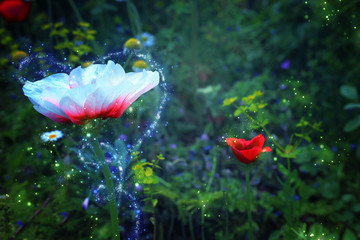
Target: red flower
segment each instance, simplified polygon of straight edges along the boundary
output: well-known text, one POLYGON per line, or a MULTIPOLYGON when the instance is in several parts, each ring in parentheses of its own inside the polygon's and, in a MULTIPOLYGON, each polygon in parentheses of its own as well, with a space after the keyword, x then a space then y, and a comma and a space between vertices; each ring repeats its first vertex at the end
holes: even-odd
POLYGON ((4 19, 8 22, 21 22, 26 20, 28 16, 31 6, 32 2, 26 2, 22 0, 5 0, 0 3, 0 13, 4 19))
POLYGON ((269 147, 262 148, 264 144, 265 140, 264 136, 261 134, 252 139, 252 140, 248 141, 244 139, 228 138, 226 140, 227 144, 231 147, 233 152, 240 162, 242 162, 248 164, 255 162, 262 152, 269 152, 273 150, 269 147))

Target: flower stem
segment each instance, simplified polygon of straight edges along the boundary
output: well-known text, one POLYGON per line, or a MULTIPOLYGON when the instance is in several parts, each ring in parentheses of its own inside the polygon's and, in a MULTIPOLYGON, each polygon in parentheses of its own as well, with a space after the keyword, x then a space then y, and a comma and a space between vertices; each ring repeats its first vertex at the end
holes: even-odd
POLYGON ((68 0, 68 1, 71 6, 71 7, 73 10, 76 17, 79 22, 83 22, 83 20, 77 7, 74 1, 72 0, 68 0))
POLYGON ((289 205, 289 221, 290 221, 289 225, 293 227, 294 224, 293 219, 293 201, 295 201, 295 197, 291 188, 291 165, 290 158, 287 158, 287 163, 288 173, 287 184, 288 192, 289 194, 288 199, 290 199, 290 201, 288 201, 289 205))
POLYGON ((112 235, 112 240, 120 240, 119 228, 118 211, 116 204, 116 198, 114 185, 109 167, 108 168, 104 154, 98 141, 96 137, 93 142, 93 147, 96 157, 96 159, 97 163, 101 165, 101 169, 104 176, 105 181, 109 196, 109 208, 111 221, 112 235))
MULTIPOLYGON (((209 180, 205 190, 205 192, 209 192, 213 179, 216 170, 216 166, 217 160, 214 156, 212 164, 212 168, 209 180)), ((201 211, 201 239, 204 240, 205 240, 205 229, 204 231, 205 223, 205 205, 204 202, 201 211)))
POLYGON ((248 114, 246 113, 244 113, 247 117, 257 125, 261 127, 265 132, 268 136, 271 141, 283 152, 285 152, 285 149, 278 143, 277 143, 268 131, 265 126, 263 126, 257 121, 248 114))
POLYGON ((62 172, 61 174, 64 174, 65 172, 65 165, 63 160, 55 144, 52 146, 54 146, 54 150, 57 156, 59 165, 62 172))
POLYGON ((133 35, 134 36, 135 36, 141 33, 141 23, 139 14, 135 5, 129 0, 126 1, 127 11, 129 16, 131 31, 133 35))
POLYGON ((203 207, 201 209, 201 240, 205 240, 205 233, 204 226, 205 218, 204 220, 205 208, 203 204, 203 207))
POLYGON ((188 216, 189 226, 190 230, 191 240, 195 240, 194 230, 193 228, 192 215, 190 212, 188 216))
POLYGON ((227 197, 227 192, 223 192, 224 196, 224 200, 226 209, 225 214, 226 219, 225 224, 225 239, 228 240, 229 240, 229 236, 228 231, 229 233, 228 228, 229 230, 228 226, 229 220, 228 214, 229 216, 229 210, 227 198, 228 196, 227 197))
POLYGON ((252 240, 254 239, 253 236, 252 221, 251 210, 251 204, 250 187, 250 182, 249 178, 250 172, 250 167, 247 167, 246 170, 246 180, 247 198, 247 206, 248 218, 249 230, 249 234, 250 240, 252 240))
POLYGON ((133 50, 131 50, 131 52, 128 57, 124 65, 123 66, 124 71, 125 70, 127 66, 130 62, 130 59, 131 61, 133 54, 134 56, 133 50))
POLYGON ((198 55, 198 17, 197 6, 197 2, 198 1, 195 0, 191 1, 191 50, 192 56, 191 54, 192 62, 192 80, 194 88, 195 89, 197 89, 199 84, 198 81, 197 73, 198 55))

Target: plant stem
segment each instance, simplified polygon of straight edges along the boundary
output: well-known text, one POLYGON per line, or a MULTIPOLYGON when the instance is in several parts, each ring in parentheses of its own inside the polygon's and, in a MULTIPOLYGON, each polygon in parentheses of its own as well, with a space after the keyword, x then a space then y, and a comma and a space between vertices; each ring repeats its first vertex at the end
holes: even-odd
POLYGON ((213 159, 212 166, 212 168, 210 176, 209 181, 206 187, 206 191, 207 193, 210 189, 213 179, 216 169, 216 165, 217 161, 215 156, 213 159))
POLYGON ((173 207, 170 208, 171 212, 171 216, 170 225, 167 236, 167 239, 171 239, 172 231, 173 231, 174 221, 174 212, 173 207))
POLYGON ((247 198, 247 206, 248 218, 249 230, 249 234, 250 240, 252 240, 254 239, 253 236, 252 221, 251 210, 251 204, 250 187, 250 182, 249 178, 250 172, 250 167, 246 167, 246 180, 247 198))
POLYGON ((198 19, 197 6, 197 2, 196 0, 192 0, 191 3, 191 49, 192 57, 191 55, 192 61, 192 80, 194 88, 195 89, 197 89, 199 84, 198 81, 197 73, 198 53, 198 19))
MULTIPOLYGON (((153 240, 156 240, 157 226, 156 214, 155 207, 153 202, 154 198, 153 200, 153 194, 151 194, 151 201, 152 207, 153 221, 154 229, 153 236, 153 240)), ((151 190, 150 190, 151 192, 153 191, 151 190)))
POLYGON ((153 239, 153 240, 157 240, 156 239, 157 225, 156 220, 157 222, 156 218, 155 207, 153 207, 153 215, 154 221, 153 219, 154 223, 153 222, 154 226, 153 239))
POLYGON ((190 230, 191 240, 195 240, 195 238, 192 219, 192 214, 190 213, 188 217, 189 219, 188 218, 189 222, 189 226, 190 230))
MULTIPOLYGON (((47 0, 48 8, 48 14, 49 22, 52 23, 52 0, 47 0)), ((49 43, 52 48, 53 46, 52 39, 52 35, 49 40, 49 43)), ((51 25, 51 29, 53 26, 54 25, 51 25)))
POLYGON ((123 66, 124 71, 125 70, 127 66, 130 62, 131 59, 134 54, 131 49, 131 52, 126 61, 124 65, 123 66))
POLYGON ((63 161, 59 152, 57 149, 56 145, 54 143, 53 147, 54 145, 54 150, 57 156, 60 167, 62 171, 66 170, 64 168, 64 161, 63 161))
POLYGON ((116 198, 114 185, 111 174, 110 170, 106 162, 106 160, 100 145, 96 137, 93 142, 93 146, 95 154, 97 159, 96 160, 98 164, 100 164, 102 172, 104 176, 105 181, 109 196, 109 208, 111 221, 112 235, 112 240, 120 240, 119 228, 118 211, 116 203, 116 198))
POLYGON ((204 224, 205 221, 204 216, 205 212, 205 208, 204 203, 201 209, 201 239, 204 240, 205 240, 204 224))
POLYGON ((285 150, 280 144, 276 142, 268 131, 265 126, 263 126, 257 121, 248 114, 246 113, 244 113, 247 117, 257 125, 261 127, 265 132, 268 136, 271 141, 283 152, 285 152, 285 150))
POLYGON ((139 14, 135 5, 129 0, 127 0, 126 3, 127 7, 127 11, 129 16, 130 25, 133 36, 135 36, 141 33, 141 23, 139 14))
MULTIPOLYGON (((210 189, 212 183, 216 168, 216 163, 217 161, 215 157, 213 159, 212 168, 209 180, 205 190, 205 192, 208 192, 210 189)), ((205 240, 205 235, 204 224, 205 218, 204 220, 205 209, 205 205, 203 202, 203 205, 201 209, 201 239, 204 240, 205 240)))
POLYGON ((71 6, 71 7, 73 10, 76 17, 79 22, 83 22, 83 20, 81 16, 79 11, 78 10, 78 9, 75 4, 73 0, 68 0, 68 1, 71 6))
POLYGON ((288 174, 287 182, 288 192, 289 194, 288 199, 291 200, 287 202, 289 202, 289 219, 290 223, 289 225, 293 227, 293 201, 295 201, 295 196, 293 196, 293 193, 291 187, 291 180, 290 176, 291 172, 291 167, 290 158, 287 158, 287 162, 288 174))
POLYGON ((290 175, 291 169, 291 167, 290 158, 287 158, 287 164, 288 172, 290 175))
POLYGON ((224 196, 225 204, 226 208, 226 212, 224 213, 226 213, 225 217, 226 215, 225 230, 225 239, 228 240, 229 240, 228 233, 228 213, 229 211, 227 199, 227 192, 223 192, 224 196))

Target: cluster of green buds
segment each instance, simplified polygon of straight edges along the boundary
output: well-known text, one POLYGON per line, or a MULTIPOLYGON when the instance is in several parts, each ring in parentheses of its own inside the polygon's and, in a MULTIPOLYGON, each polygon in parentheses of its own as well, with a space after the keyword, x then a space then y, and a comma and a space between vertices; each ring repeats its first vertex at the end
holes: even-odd
POLYGON ((59 22, 55 23, 51 23, 47 24, 42 27, 43 30, 50 30, 49 36, 54 42, 54 48, 62 53, 67 50, 68 54, 70 63, 75 65, 83 63, 81 59, 84 55, 85 56, 93 51, 93 46, 95 42, 95 37, 96 31, 90 28, 90 24, 86 22, 79 22, 78 26, 75 30, 71 31, 72 34, 70 35, 70 30, 64 26, 63 22, 59 22))
POLYGON ((140 159, 140 154, 138 151, 134 153, 132 153, 132 160, 137 162, 136 163, 132 168, 132 169, 134 173, 135 183, 142 184, 157 184, 159 181, 158 177, 156 176, 154 172, 154 168, 161 168, 158 164, 160 160, 164 160, 165 159, 162 155, 162 154, 157 155, 157 159, 150 162, 146 161, 146 159, 140 159))
POLYGON ((8 31, 4 28, 0 28, 0 47, 2 50, 2 54, 0 56, 0 68, 8 66, 9 60, 8 55, 10 52, 11 57, 11 60, 15 62, 27 57, 27 56, 26 52, 18 50, 19 45, 15 42, 9 31, 8 31), (2 55, 5 53, 6 53, 6 55, 2 55))
POLYGON ((259 100, 259 97, 263 95, 264 92, 259 91, 255 91, 254 93, 248 96, 242 98, 243 105, 239 106, 235 104, 235 102, 238 98, 237 97, 229 98, 224 99, 222 107, 232 105, 236 107, 236 109, 234 113, 234 116, 238 116, 248 111, 255 112, 256 112, 260 109, 263 109, 268 104, 266 104, 261 100, 259 100))

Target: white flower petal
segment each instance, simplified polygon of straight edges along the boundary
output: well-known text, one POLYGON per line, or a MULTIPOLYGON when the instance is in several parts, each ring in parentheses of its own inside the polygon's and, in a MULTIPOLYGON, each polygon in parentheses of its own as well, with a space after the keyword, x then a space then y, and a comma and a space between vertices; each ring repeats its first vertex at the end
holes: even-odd
POLYGON ((145 71, 141 73, 130 73, 126 74, 128 78, 115 87, 115 91, 122 92, 116 100, 116 105, 113 110, 108 116, 115 118, 120 117, 123 112, 141 95, 156 86, 159 82, 159 73, 157 72, 145 71))
POLYGON ((86 68, 81 68, 80 66, 75 69, 71 71, 69 79, 70 79, 70 84, 71 88, 76 88, 80 86, 83 86, 91 84, 108 85, 113 85, 120 81, 122 76, 125 75, 125 71, 119 64, 115 64, 114 62, 109 60, 107 64, 93 64, 86 68))
POLYGON ((84 69, 79 67, 70 72, 70 77, 66 74, 55 74, 34 83, 28 82, 24 85, 23 89, 24 93, 34 105, 35 109, 42 114, 57 122, 72 122, 79 125, 83 124, 92 119, 97 118, 120 117, 124 110, 142 94, 156 86, 159 82, 159 72, 144 71, 140 73, 125 73, 123 67, 109 60, 107 64, 94 64, 84 69))
POLYGON ((49 109, 43 108, 44 107, 38 105, 34 105, 34 109, 43 115, 56 122, 70 123, 72 121, 69 118, 65 117, 48 110, 49 109))
POLYGON ((62 97, 68 93, 69 90, 70 89, 49 87, 42 92, 41 97, 41 101, 37 103, 39 104, 37 105, 42 105, 42 102, 45 101, 49 102, 59 107, 59 103, 62 97))
POLYGON ((94 92, 88 96, 84 104, 84 106, 85 114, 90 118, 95 118, 99 117, 104 116, 111 110, 110 108, 112 103, 114 104, 113 94, 109 94, 112 90, 114 88, 110 87, 100 87, 94 92))
POLYGON ((94 92, 95 92, 98 87, 98 86, 94 84, 89 84, 91 85, 87 85, 80 87, 71 89, 65 93, 64 97, 68 97, 70 98, 77 103, 80 107, 84 107, 84 104, 88 96, 94 92))
POLYGON ((24 95, 36 101, 37 99, 41 98, 41 95, 44 90, 51 87, 56 88, 62 88, 69 89, 68 80, 68 75, 64 73, 57 73, 59 74, 54 74, 43 79, 38 81, 32 82, 27 81, 23 87, 23 89, 24 95))
POLYGON ((144 71, 141 73, 137 73, 129 74, 128 79, 133 85, 133 88, 130 94, 127 98, 131 105, 139 96, 153 88, 157 85, 159 84, 159 74, 158 72, 144 71))
POLYGON ((78 105, 73 99, 68 96, 66 96, 62 98, 60 102, 60 107, 64 112, 69 117, 72 122, 78 125, 82 125, 87 118, 84 112, 84 108, 78 105))

